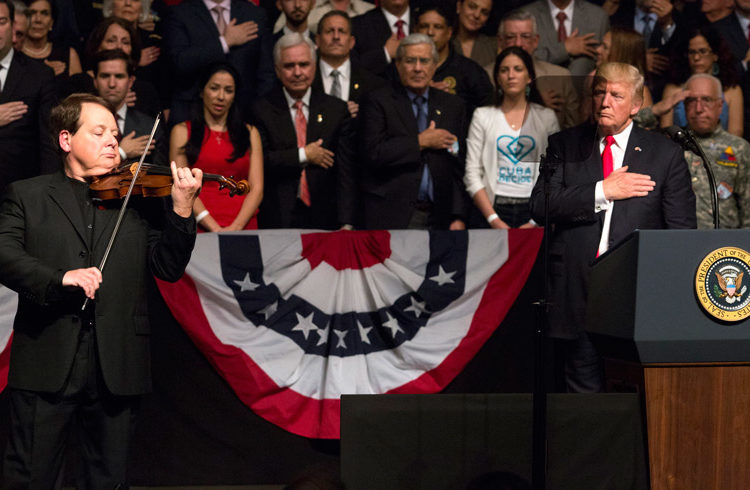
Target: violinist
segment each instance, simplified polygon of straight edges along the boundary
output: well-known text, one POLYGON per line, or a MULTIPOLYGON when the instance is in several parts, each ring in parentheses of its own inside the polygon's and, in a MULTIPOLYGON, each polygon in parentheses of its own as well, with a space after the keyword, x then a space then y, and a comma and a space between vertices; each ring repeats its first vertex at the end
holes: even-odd
POLYGON ((120 164, 116 121, 105 100, 89 94, 73 94, 52 110, 50 124, 64 162, 60 172, 11 183, 0 201, 0 282, 19 293, 8 379, 11 430, 3 462, 3 489, 56 489, 69 437, 78 436, 82 450, 79 488, 127 488, 126 464, 130 435, 140 396, 151 389, 147 291, 153 276, 173 282, 182 276, 195 242, 194 202, 202 182, 201 170, 172 167, 171 198, 134 197, 129 202, 103 271, 98 269, 119 213, 119 202, 93 200, 88 187, 93 178, 107 173, 120 164))

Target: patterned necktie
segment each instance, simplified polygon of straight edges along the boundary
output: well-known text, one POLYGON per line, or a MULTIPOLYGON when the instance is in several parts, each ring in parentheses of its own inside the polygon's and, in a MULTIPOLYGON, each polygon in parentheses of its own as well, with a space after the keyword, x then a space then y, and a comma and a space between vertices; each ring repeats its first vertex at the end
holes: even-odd
POLYGON ((613 157, 611 148, 615 141, 614 137, 611 134, 605 137, 606 143, 604 149, 602 153, 602 164, 603 176, 605 179, 612 173, 613 169, 613 157))
POLYGON ((557 13, 556 18, 558 21, 558 42, 565 42, 567 38, 567 32, 565 26, 565 20, 567 19, 567 15, 561 11, 557 13))
POLYGON ((211 10, 218 15, 217 16, 216 24, 220 37, 224 35, 226 28, 226 23, 223 14, 225 7, 221 6, 217 4, 211 10))
POLYGON ((395 25, 397 29, 396 37, 397 35, 397 40, 402 40, 406 35, 404 29, 405 21, 401 20, 398 20, 395 24, 395 25))
MULTIPOLYGON (((295 117, 295 126, 298 148, 304 148, 306 143, 306 138, 307 122, 303 110, 303 103, 301 100, 297 100, 294 105, 296 110, 295 117)), ((309 207, 311 204, 310 195, 306 175, 306 171, 304 168, 301 173, 298 190, 298 197, 303 203, 309 207)))
POLYGON ((333 80, 331 88, 330 95, 337 98, 342 99, 340 78, 339 80, 340 72, 335 69, 330 73, 333 80))
MULTIPOLYGON (((427 164, 424 163, 422 175, 418 192, 418 200, 423 201, 429 201, 434 202, 434 193, 432 177, 427 164)), ((426 129, 428 125, 427 120, 428 119, 427 115, 426 98, 422 96, 415 97, 413 102, 417 110, 417 122, 418 130, 420 133, 426 129)))

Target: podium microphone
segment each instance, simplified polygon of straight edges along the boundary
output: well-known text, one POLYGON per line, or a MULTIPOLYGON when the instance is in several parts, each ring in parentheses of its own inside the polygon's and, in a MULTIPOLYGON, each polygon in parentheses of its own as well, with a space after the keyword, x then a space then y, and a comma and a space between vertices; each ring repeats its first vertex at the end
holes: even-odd
POLYGON ((703 162, 703 166, 707 174, 711 191, 711 197, 714 226, 715 229, 719 229, 720 221, 718 203, 718 197, 714 174, 710 165, 707 157, 703 149, 696 139, 693 133, 690 129, 683 129, 677 126, 671 126, 664 129, 664 131, 674 142, 678 144, 684 149, 692 152, 699 156, 703 162))

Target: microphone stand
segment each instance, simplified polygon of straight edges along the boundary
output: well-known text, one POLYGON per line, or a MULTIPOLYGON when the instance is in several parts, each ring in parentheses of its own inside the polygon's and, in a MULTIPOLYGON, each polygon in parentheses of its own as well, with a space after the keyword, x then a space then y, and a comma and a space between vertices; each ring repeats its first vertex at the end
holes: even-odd
POLYGON ((536 308, 535 346, 534 361, 533 421, 532 426, 533 433, 532 454, 532 486, 534 490, 544 490, 546 485, 547 465, 547 441, 546 426, 547 418, 546 359, 548 339, 549 293, 549 243, 551 235, 549 213, 549 204, 551 188, 550 181, 555 169, 546 155, 541 155, 539 171, 543 179, 544 199, 544 233, 542 245, 543 291, 542 298, 534 304, 536 308))

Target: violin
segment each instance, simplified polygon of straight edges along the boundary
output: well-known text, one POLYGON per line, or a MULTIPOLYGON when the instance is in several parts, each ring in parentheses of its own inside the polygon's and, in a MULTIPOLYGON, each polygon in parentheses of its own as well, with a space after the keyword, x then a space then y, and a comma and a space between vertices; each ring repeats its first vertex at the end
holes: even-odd
MULTIPOLYGON (((131 185, 133 177, 138 166, 138 162, 131 164, 123 164, 110 173, 92 180, 89 187, 96 199, 103 200, 121 199, 125 197, 131 185)), ((173 179, 170 167, 143 163, 131 193, 145 197, 165 197, 170 195, 173 179)), ((246 180, 235 181, 231 178, 216 174, 203 174, 203 181, 218 181, 220 189, 228 188, 230 196, 247 194, 251 187, 246 180)))

